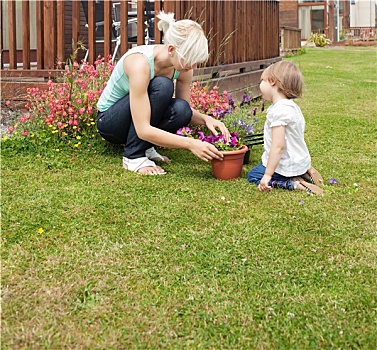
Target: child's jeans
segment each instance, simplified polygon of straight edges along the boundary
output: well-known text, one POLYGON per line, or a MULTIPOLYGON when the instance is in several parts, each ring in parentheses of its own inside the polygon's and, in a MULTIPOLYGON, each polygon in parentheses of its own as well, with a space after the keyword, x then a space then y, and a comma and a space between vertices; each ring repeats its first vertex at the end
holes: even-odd
MULTIPOLYGON (((150 142, 141 140, 137 135, 131 115, 129 94, 118 101, 112 106, 104 112, 98 112, 97 119, 97 127, 102 137, 109 142, 117 144, 125 144, 124 151, 124 156, 131 159, 145 157, 145 151, 153 146, 150 142)), ((171 133, 175 133, 180 128, 189 124, 192 117, 192 111, 187 101, 177 98, 173 98, 174 86, 173 81, 166 77, 155 77, 150 82, 148 89, 151 111, 151 125, 158 128, 171 133)))
MULTIPOLYGON (((269 185, 273 188, 279 188, 291 190, 294 190, 294 187, 293 182, 291 177, 286 177, 275 172, 272 176, 271 180, 269 181, 269 185)), ((265 173, 266 168, 264 167, 262 163, 260 163, 260 164, 253 168, 248 174, 248 181, 257 185, 259 185, 260 182, 265 173)))

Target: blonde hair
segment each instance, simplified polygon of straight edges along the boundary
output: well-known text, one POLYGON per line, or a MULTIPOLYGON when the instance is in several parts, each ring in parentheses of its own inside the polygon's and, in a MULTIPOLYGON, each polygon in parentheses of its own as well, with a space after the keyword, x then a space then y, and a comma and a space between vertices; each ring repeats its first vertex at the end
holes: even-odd
POLYGON ((186 64, 192 66, 199 63, 203 63, 207 61, 209 56, 208 49, 208 41, 201 26, 197 22, 187 19, 175 21, 174 17, 174 13, 166 13, 162 10, 157 16, 160 20, 158 23, 158 29, 164 33, 164 44, 173 45, 184 59, 186 64))
POLYGON ((262 74, 261 79, 270 82, 275 83, 280 91, 289 99, 298 98, 302 96, 303 81, 303 77, 300 71, 296 65, 291 62, 287 61, 280 61, 273 64, 265 69, 262 74))

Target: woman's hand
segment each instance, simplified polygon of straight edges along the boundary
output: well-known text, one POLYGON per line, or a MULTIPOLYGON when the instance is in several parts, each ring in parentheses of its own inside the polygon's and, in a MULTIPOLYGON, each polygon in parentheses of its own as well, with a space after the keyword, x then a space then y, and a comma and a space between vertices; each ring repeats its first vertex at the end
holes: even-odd
POLYGON ((229 131, 225 125, 224 124, 224 123, 214 118, 208 116, 205 121, 205 123, 207 127, 214 135, 218 135, 218 133, 217 128, 225 137, 227 142, 231 141, 230 140, 230 135, 229 131))
POLYGON ((190 139, 192 142, 189 148, 190 151, 196 156, 204 161, 208 162, 214 159, 222 160, 223 156, 221 152, 217 150, 215 146, 207 142, 201 141, 197 139, 190 139))

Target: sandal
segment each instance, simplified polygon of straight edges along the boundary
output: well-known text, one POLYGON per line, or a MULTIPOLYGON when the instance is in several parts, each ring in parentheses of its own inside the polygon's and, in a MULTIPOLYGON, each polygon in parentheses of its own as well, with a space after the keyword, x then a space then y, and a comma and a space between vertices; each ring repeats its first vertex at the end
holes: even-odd
POLYGON ((322 186, 324 182, 322 177, 318 171, 313 167, 311 166, 307 171, 306 173, 309 177, 311 182, 316 185, 318 186, 322 186))
POLYGON ((156 161, 161 161, 166 163, 170 163, 170 159, 168 157, 160 155, 155 149, 156 148, 152 147, 148 149, 145 152, 146 157, 151 160, 156 161))
MULTIPOLYGON (((146 157, 142 157, 134 159, 130 159, 125 157, 123 157, 123 167, 128 170, 142 174, 138 171, 142 168, 149 167, 156 167, 156 164, 152 161, 150 160, 146 157)), ((145 175, 162 175, 167 173, 163 170, 164 171, 156 172, 158 173, 144 174, 145 175)))
POLYGON ((314 184, 312 184, 304 180, 304 179, 300 177, 296 177, 291 180, 296 181, 298 181, 305 189, 309 194, 312 194, 323 195, 323 189, 314 184))

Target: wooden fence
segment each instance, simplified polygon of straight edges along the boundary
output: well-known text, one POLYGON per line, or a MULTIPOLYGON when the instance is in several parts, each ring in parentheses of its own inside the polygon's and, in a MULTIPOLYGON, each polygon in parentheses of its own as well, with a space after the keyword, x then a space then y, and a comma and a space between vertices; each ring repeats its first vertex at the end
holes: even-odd
POLYGON ((280 49, 283 54, 290 52, 294 52, 300 49, 301 47, 301 29, 292 27, 285 26, 280 28, 280 49))
POLYGON ((348 28, 344 28, 344 33, 346 42, 347 41, 377 41, 377 28, 375 27, 352 27, 348 28))
MULTIPOLYGON (((14 1, 1 1, 1 13, 7 15, 7 27, 4 27, 4 17, 2 14, 0 44, 1 48, 1 65, 2 89, 7 82, 8 86, 4 91, 13 94, 12 83, 19 87, 31 85, 21 80, 27 78, 36 80, 59 75, 60 71, 56 69, 56 61, 64 61, 72 54, 71 41, 75 45, 82 38, 88 49, 88 62, 93 63, 98 54, 106 56, 112 53, 115 45, 112 41, 112 28, 114 17, 112 5, 115 1, 103 1, 104 40, 102 46, 96 43, 96 8, 94 0, 87 0, 87 19, 83 15, 82 2, 58 0, 14 1), (31 29, 31 18, 35 23, 35 47, 30 46, 31 29), (17 31, 22 31, 22 43, 17 42, 17 31), (4 46, 6 34, 9 45, 4 46), (30 11, 32 2, 36 10, 30 11), (35 57, 35 64, 30 57, 35 57), (15 6, 21 6, 21 10, 15 6)), ((205 67, 195 72, 195 79, 207 79, 236 94, 241 94, 248 88, 254 89, 255 93, 259 92, 258 85, 261 72, 266 66, 280 59, 279 46, 279 2, 275 0, 247 1, 235 0, 202 1, 157 0, 153 2, 155 15, 161 8, 166 12, 174 12, 176 19, 190 18, 201 23, 209 39, 210 58, 205 67)), ((137 46, 145 43, 145 1, 137 0, 134 5, 137 21, 137 46)), ((129 1, 117 0, 120 5, 120 38, 127 38, 129 34, 127 26, 122 24, 128 23, 130 6, 129 1)), ((120 40, 120 54, 125 53, 130 46, 127 40, 120 40)), ((156 43, 162 43, 161 33, 157 28, 155 19, 154 38, 156 43)))

